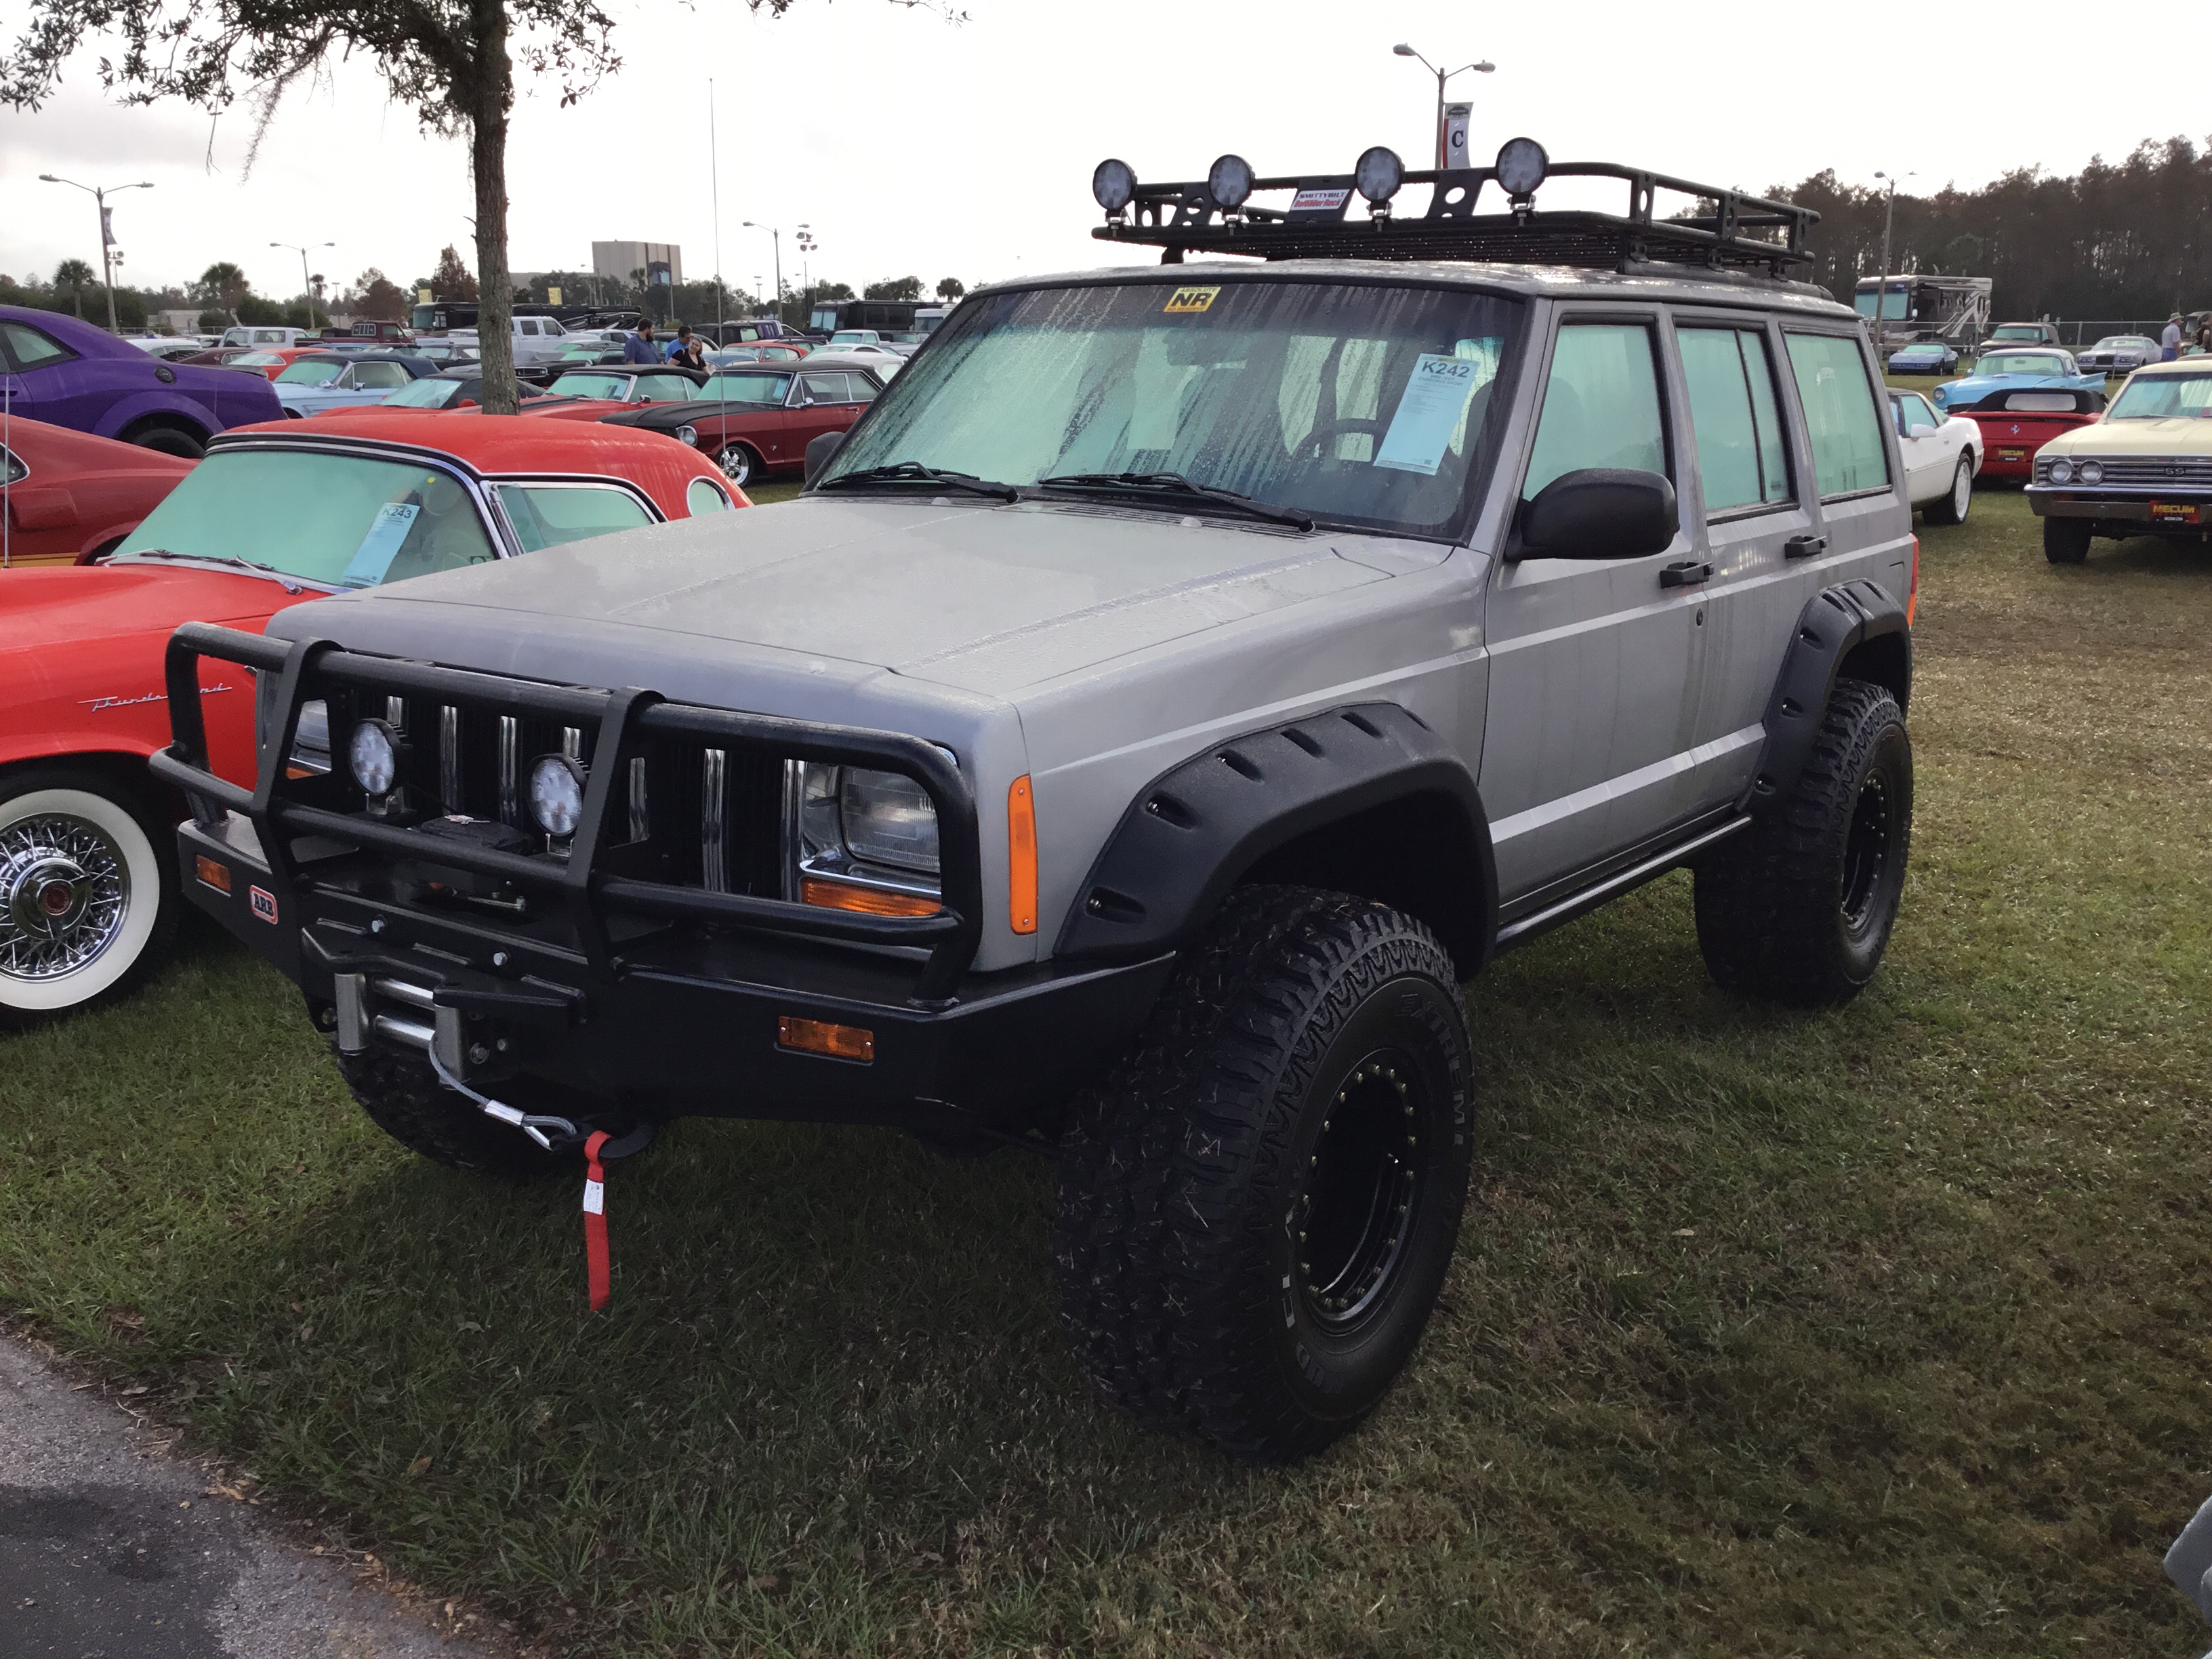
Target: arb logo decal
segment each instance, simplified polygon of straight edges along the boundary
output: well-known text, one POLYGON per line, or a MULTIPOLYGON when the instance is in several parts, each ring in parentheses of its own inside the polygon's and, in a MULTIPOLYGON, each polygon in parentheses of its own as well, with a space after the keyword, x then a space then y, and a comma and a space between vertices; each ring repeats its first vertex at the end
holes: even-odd
POLYGON ((1184 287, 1175 289, 1162 310, 1166 314, 1205 313, 1221 291, 1218 286, 1206 287, 1184 287))
POLYGON ((252 911, 258 918, 272 924, 277 922, 277 902, 272 893, 254 885, 249 889, 249 902, 252 911))

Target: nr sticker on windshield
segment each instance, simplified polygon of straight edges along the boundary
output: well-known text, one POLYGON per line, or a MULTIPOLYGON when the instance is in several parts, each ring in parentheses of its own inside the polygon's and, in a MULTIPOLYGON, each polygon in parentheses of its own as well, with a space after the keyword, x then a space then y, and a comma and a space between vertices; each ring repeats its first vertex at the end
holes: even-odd
POLYGON ((1182 287, 1173 291, 1163 309, 1164 314, 1174 314, 1203 313, 1208 310, 1221 291, 1218 286, 1182 287))
POLYGON ((1377 467, 1435 475, 1481 378, 1482 364, 1453 356, 1423 354, 1417 359, 1389 428, 1371 463, 1377 467))
POLYGON ((379 508, 368 532, 339 579, 345 585, 356 586, 374 586, 381 582, 420 512, 420 505, 410 503, 386 503, 379 508))

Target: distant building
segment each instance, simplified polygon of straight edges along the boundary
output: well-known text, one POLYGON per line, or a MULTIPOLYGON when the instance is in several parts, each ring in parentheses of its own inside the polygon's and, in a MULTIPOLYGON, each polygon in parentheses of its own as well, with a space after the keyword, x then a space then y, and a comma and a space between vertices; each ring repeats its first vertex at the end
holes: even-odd
POLYGON ((628 283, 636 280, 634 274, 643 270, 647 286, 672 286, 684 283, 680 249, 677 245, 632 240, 594 241, 592 245, 592 274, 628 283))

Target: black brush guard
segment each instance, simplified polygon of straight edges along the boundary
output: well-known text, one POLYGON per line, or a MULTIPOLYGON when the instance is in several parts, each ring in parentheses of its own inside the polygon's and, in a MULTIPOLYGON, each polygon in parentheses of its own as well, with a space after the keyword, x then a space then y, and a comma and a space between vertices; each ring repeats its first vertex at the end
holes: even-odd
MULTIPOLYGON (((250 817, 266 858, 278 915, 300 915, 299 895, 313 882, 295 851, 295 838, 311 837, 491 878, 558 901, 575 933, 590 977, 605 984, 619 977, 624 965, 610 938, 609 916, 616 913, 820 939, 929 950, 908 999, 920 1008, 945 1006, 976 955, 984 910, 974 793, 957 767, 933 744, 904 734, 845 727, 668 702, 648 690, 587 690, 345 651, 325 641, 285 641, 204 623, 187 623, 173 635, 166 655, 167 689, 174 742, 150 759, 153 775, 185 794, 199 825, 214 828, 227 810, 250 817), (879 916, 652 880, 640 874, 631 848, 609 833, 611 818, 622 810, 617 779, 648 738, 673 736, 823 764, 857 765, 903 775, 922 787, 936 808, 940 842, 941 909, 927 917, 879 916), (566 860, 467 845, 300 798, 330 792, 332 778, 288 779, 301 706, 325 686, 466 702, 481 710, 590 728, 595 733, 581 817, 566 860), (252 791, 232 784, 210 771, 199 690, 199 660, 204 655, 278 677, 252 791)), ((333 734, 334 763, 343 767, 342 735, 333 734)))

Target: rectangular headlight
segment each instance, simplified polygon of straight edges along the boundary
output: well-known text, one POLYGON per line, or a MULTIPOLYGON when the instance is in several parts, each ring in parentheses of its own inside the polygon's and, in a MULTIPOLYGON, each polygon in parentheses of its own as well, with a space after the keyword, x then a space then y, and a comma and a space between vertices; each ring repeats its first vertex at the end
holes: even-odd
POLYGON ((939 832, 933 804, 920 784, 899 774, 804 763, 797 767, 798 873, 806 875, 875 877, 899 886, 933 886, 939 872, 939 832))

